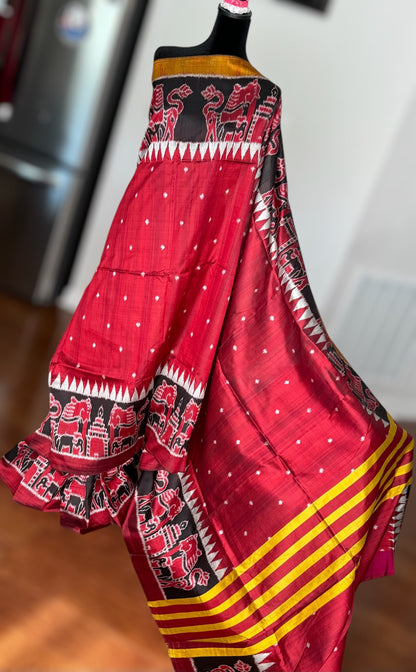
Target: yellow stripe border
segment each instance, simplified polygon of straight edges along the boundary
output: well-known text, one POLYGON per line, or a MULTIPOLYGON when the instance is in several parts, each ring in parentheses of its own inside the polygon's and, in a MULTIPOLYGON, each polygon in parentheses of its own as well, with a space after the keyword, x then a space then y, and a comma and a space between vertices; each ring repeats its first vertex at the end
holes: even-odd
POLYGON ((264 79, 266 78, 247 61, 237 56, 213 55, 207 56, 190 56, 159 59, 154 62, 152 78, 152 81, 162 78, 184 75, 198 75, 205 76, 210 75, 224 77, 258 77, 264 79))
MULTIPOLYGON (((241 592, 253 589, 309 541, 325 524, 329 526, 362 501, 374 488, 381 487, 381 492, 371 506, 335 536, 334 540, 325 543, 309 557, 298 564, 285 579, 293 580, 293 574, 301 570, 301 574, 322 558, 333 548, 335 541, 340 544, 369 519, 372 514, 386 500, 401 494, 411 481, 411 475, 401 485, 395 485, 396 479, 408 475, 411 470, 411 461, 399 467, 395 466, 413 449, 414 442, 404 429, 392 452, 385 454, 395 439, 398 427, 389 415, 390 425, 388 433, 382 444, 357 468, 306 508, 235 568, 207 593, 197 597, 149 602, 150 608, 179 607, 203 605, 215 598, 296 529, 329 503, 356 483, 383 457, 383 464, 377 467, 377 473, 365 487, 347 502, 340 506, 294 544, 246 585, 220 604, 208 610, 153 614, 160 627, 164 621, 189 620, 195 623, 180 627, 160 628, 162 634, 174 636, 183 633, 212 633, 211 637, 198 640, 200 644, 207 643, 204 647, 169 649, 170 658, 190 658, 204 656, 238 656, 259 654, 276 643, 319 609, 334 599, 352 585, 355 579, 356 566, 349 572, 348 564, 365 544, 366 534, 357 541, 354 546, 339 557, 290 597, 276 610, 264 617, 261 621, 239 634, 221 637, 221 631, 242 623, 249 618, 253 605, 244 609, 239 613, 219 624, 195 625, 196 618, 222 612, 240 600, 241 592), (343 569, 348 573, 296 613, 272 633, 254 644, 248 644, 248 640, 259 635, 283 615, 289 611, 333 575, 343 569), (237 646, 226 646, 234 642, 237 646)), ((282 579, 258 599, 267 602, 276 588, 284 588, 282 579)))
MULTIPOLYGON (((358 481, 374 466, 381 456, 394 440, 397 430, 397 424, 389 417, 391 424, 387 436, 381 445, 370 455, 366 461, 307 507, 242 562, 239 566, 235 568, 218 583, 206 593, 192 598, 180 598, 168 600, 150 601, 148 604, 151 609, 178 606, 202 605, 212 600, 272 550, 283 539, 287 537, 331 501, 358 481)), ((399 452, 408 437, 404 429, 403 434, 399 443, 395 448, 395 453, 399 452)), ((330 524, 336 515, 335 511, 327 517, 326 521, 330 524)), ((155 618, 159 620, 162 614, 155 614, 155 618)), ((348 509, 348 505, 344 504, 340 508, 348 509)), ((174 618, 178 614, 170 614, 170 619, 174 618)), ((383 466, 387 463, 391 456, 389 455, 383 466)), ((187 612, 189 618, 193 612, 187 612)), ((412 445, 406 448, 411 451, 412 445)))

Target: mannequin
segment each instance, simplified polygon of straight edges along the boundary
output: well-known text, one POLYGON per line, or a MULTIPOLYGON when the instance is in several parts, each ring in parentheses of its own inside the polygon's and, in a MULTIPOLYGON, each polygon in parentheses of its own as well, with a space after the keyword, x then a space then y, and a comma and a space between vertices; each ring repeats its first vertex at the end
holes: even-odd
POLYGON ((211 34, 205 42, 193 47, 185 47, 163 46, 158 48, 155 53, 155 60, 166 58, 182 57, 184 56, 215 55, 219 54, 224 55, 236 56, 241 58, 247 60, 246 48, 246 44, 251 18, 251 12, 248 7, 248 2, 241 0, 234 0, 230 2, 228 0, 224 0, 219 4, 217 19, 211 34))

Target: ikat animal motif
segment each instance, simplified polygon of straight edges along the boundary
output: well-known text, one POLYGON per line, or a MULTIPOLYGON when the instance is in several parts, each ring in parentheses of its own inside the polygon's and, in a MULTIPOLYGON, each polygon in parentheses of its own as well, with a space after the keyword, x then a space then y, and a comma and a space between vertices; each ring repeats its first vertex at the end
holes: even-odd
POLYGON ((248 78, 230 86, 226 80, 219 85, 214 81, 208 83, 202 79, 198 78, 188 83, 175 85, 175 79, 160 83, 155 83, 149 117, 149 124, 141 147, 142 151, 153 142, 179 141, 185 138, 189 141, 189 127, 184 131, 183 120, 191 115, 205 119, 205 131, 196 127, 193 140, 200 142, 262 143, 269 120, 273 114, 279 94, 277 88, 273 89, 264 97, 264 85, 261 79, 248 78))
POLYGON ((212 584, 212 571, 204 557, 204 550, 200 542, 199 535, 183 497, 179 478, 160 470, 157 474, 152 491, 145 493, 139 492, 136 499, 138 522, 138 527, 150 565, 165 596, 174 596, 181 590, 186 592, 204 589, 212 584))
POLYGON ((186 460, 187 447, 200 410, 202 389, 169 367, 165 367, 157 373, 147 393, 127 392, 117 394, 115 388, 111 394, 108 386, 99 389, 97 385, 74 383, 73 389, 83 390, 84 394, 74 392, 65 385, 60 387, 60 381, 54 381, 51 386, 49 414, 36 434, 51 441, 51 450, 58 459, 70 458, 84 464, 89 462, 111 464, 111 460, 121 455, 130 456, 143 449, 143 441, 146 445, 157 444, 159 451, 165 453, 173 460, 186 460), (86 390, 90 392, 89 396, 84 395, 86 390))

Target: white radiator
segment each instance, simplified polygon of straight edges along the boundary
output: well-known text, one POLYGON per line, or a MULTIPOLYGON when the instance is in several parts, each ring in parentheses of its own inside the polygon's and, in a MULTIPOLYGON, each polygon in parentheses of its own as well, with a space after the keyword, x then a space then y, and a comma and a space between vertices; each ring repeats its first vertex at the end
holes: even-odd
POLYGON ((393 415, 403 419, 413 419, 416 415, 416 281, 405 278, 391 277, 371 271, 357 269, 351 281, 345 288, 336 309, 331 336, 351 364, 393 415))

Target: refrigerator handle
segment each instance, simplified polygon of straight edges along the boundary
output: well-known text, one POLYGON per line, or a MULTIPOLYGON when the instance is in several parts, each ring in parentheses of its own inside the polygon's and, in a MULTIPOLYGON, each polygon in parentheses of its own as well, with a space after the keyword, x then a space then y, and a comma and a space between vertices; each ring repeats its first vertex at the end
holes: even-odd
POLYGON ((27 161, 19 159, 11 155, 0 152, 0 167, 4 168, 16 175, 25 181, 41 185, 50 186, 58 186, 61 182, 61 173, 57 170, 46 169, 27 161))

